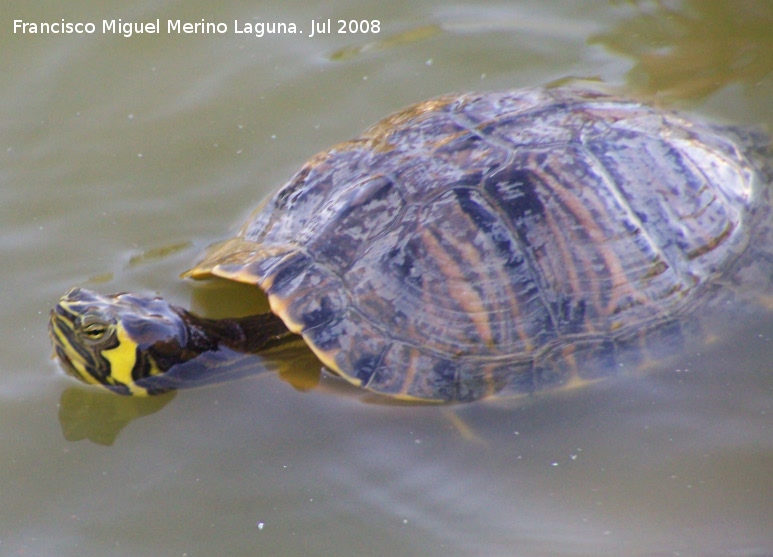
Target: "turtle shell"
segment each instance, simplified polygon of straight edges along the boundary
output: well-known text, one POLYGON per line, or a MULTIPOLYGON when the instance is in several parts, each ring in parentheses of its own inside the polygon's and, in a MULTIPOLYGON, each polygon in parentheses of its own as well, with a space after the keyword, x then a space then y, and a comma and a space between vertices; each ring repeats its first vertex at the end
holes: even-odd
POLYGON ((496 393, 528 392, 606 373, 643 334, 657 330, 671 334, 687 310, 692 311, 708 289, 731 268, 750 243, 751 221, 760 197, 760 172, 742 140, 732 133, 636 102, 595 92, 570 89, 538 89, 441 97, 410 107, 379 122, 358 137, 317 155, 253 214, 237 237, 217 246, 187 275, 199 278, 210 274, 261 286, 273 310, 293 332, 299 333, 327 367, 367 389, 403 398, 442 401, 476 399, 496 393))

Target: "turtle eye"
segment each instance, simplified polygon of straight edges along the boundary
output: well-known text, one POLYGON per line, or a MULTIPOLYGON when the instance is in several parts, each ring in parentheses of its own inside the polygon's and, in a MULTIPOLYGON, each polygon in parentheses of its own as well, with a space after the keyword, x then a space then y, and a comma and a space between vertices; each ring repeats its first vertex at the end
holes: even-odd
POLYGON ((92 316, 84 318, 80 327, 81 333, 90 340, 97 341, 103 338, 107 332, 109 328, 107 323, 92 316))
POLYGON ((98 340, 103 337, 107 330, 107 327, 103 324, 94 323, 86 325, 83 329, 83 333, 88 337, 93 340, 98 340))

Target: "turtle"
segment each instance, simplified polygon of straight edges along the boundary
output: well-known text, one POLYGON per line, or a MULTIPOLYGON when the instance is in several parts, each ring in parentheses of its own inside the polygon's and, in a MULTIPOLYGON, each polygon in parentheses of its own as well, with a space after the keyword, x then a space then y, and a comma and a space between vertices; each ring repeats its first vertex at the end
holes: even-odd
POLYGON ((769 230, 771 169, 769 143, 765 133, 717 125, 619 95, 569 86, 444 95, 409 107, 376 123, 357 137, 316 155, 253 212, 236 236, 210 247, 199 263, 181 276, 196 279, 218 277, 258 287, 267 295, 270 313, 222 320, 203 318, 153 295, 123 294, 105 296, 80 287, 70 290, 50 313, 50 336, 63 369, 81 380, 127 395, 154 394, 227 375, 227 371, 256 364, 244 357, 301 336, 327 370, 366 390, 397 399, 432 402, 460 402, 560 388, 613 375, 619 368, 635 369, 657 343, 679 342, 693 316, 746 275, 771 280, 770 241, 758 239, 769 230))

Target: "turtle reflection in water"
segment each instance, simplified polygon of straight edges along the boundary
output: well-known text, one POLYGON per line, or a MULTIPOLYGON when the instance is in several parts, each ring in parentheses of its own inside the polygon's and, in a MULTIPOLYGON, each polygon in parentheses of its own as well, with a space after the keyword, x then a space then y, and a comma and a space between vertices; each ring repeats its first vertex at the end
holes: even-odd
POLYGON ((225 320, 204 319, 157 298, 126 294, 103 296, 77 287, 65 295, 51 313, 50 332, 62 367, 81 380, 125 394, 152 394, 224 375, 245 360, 236 354, 256 352, 300 334, 327 369, 368 390, 401 399, 448 402, 556 388, 607 375, 622 366, 635 367, 652 344, 681 333, 684 322, 731 290, 723 285, 740 280, 770 281, 771 258, 768 234, 770 166, 767 141, 759 134, 704 124, 630 100, 586 90, 555 88, 444 96, 412 106, 377 123, 358 137, 317 155, 253 214, 236 237, 215 246, 186 276, 196 278, 216 276, 256 286, 266 292, 272 313, 225 320))

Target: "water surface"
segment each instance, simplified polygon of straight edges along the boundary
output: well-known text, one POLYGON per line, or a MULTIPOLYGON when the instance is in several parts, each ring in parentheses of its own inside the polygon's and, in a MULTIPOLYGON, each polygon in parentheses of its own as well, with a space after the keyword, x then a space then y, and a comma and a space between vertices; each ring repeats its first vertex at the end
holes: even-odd
POLYGON ((770 2, 545 2, 451 3, 425 0, 408 5, 336 0, 317 7, 298 2, 262 4, 146 1, 120 8, 81 0, 6 6, 0 26, 0 218, 2 259, 0 389, 0 551, 3 555, 118 556, 276 555, 773 556, 773 320, 731 311, 734 323, 713 343, 694 347, 639 378, 620 378, 580 391, 541 396, 516 404, 475 404, 455 409, 382 405, 318 376, 319 363, 299 347, 262 362, 268 374, 144 403, 102 395, 65 377, 51 359, 46 330, 48 311, 66 289, 77 284, 107 292, 127 290, 163 293, 170 301, 214 314, 249 310, 262 304, 250 291, 216 284, 194 285, 177 278, 208 243, 227 237, 258 202, 310 156, 404 105, 450 91, 534 86, 569 78, 599 79, 663 103, 735 124, 773 124, 773 40, 770 2), (310 19, 381 20, 380 35, 137 35, 23 35, 11 33, 12 20, 57 21, 165 20, 294 21, 307 32, 310 19))

